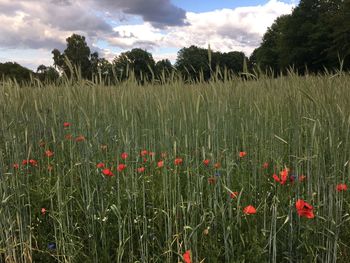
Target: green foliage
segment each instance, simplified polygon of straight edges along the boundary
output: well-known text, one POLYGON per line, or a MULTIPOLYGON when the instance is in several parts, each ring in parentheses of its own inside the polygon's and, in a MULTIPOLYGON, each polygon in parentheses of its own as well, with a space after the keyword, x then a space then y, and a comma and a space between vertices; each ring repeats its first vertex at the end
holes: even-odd
MULTIPOLYGON (((66 39, 67 47, 61 55, 59 50, 55 49, 52 51, 54 63, 55 67, 56 66, 60 69, 69 77, 71 76, 72 70, 67 62, 67 59, 76 69, 81 71, 80 73, 83 78, 91 78, 92 71, 90 57, 90 49, 86 42, 85 37, 77 34, 74 34, 66 39)), ((96 54, 94 52, 94 57, 96 54)))
POLYGON ((291 15, 279 17, 264 35, 262 45, 254 51, 251 57, 252 61, 266 71, 272 69, 275 73, 284 72, 291 66, 300 73, 304 75, 307 71, 314 72, 323 72, 325 68, 330 70, 339 69, 340 65, 340 60, 344 62, 343 69, 349 70, 349 61, 348 57, 349 53, 350 33, 349 1, 334 0, 330 1, 322 0, 301 0, 299 5, 294 9, 291 15))
POLYGON ((135 48, 130 51, 124 52, 114 59, 113 66, 115 69, 117 77, 121 80, 124 80, 129 78, 132 73, 137 81, 142 83, 146 81, 150 81, 154 78, 155 66, 155 62, 152 56, 152 54, 143 49, 135 48))
POLYGON ((171 63, 168 59, 164 59, 156 62, 155 67, 156 78, 162 82, 164 82, 168 80, 170 80, 171 76, 174 71, 174 69, 171 63))
POLYGON ((30 80, 31 78, 31 74, 35 75, 32 71, 22 66, 15 62, 7 62, 5 63, 0 63, 0 79, 2 78, 9 79, 7 78, 14 79, 19 83, 31 81, 30 80))
POLYGON ((46 82, 50 82, 48 83, 54 82, 59 78, 59 74, 55 68, 50 66, 48 67, 44 65, 39 65, 37 69, 37 77, 41 80, 39 81, 46 82))
POLYGON ((210 79, 217 79, 217 75, 222 73, 226 71, 231 75, 237 74, 243 71, 244 60, 247 59, 243 52, 239 52, 235 51, 226 53, 217 52, 213 52, 209 49, 200 48, 193 45, 187 48, 183 48, 179 51, 175 66, 178 72, 182 75, 185 80, 194 80, 199 81, 204 80, 206 81, 210 79))

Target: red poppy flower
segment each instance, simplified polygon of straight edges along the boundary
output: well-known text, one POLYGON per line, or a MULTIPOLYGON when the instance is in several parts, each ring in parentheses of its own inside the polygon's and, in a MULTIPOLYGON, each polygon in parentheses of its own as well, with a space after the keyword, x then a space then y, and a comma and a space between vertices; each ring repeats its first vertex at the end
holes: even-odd
POLYGON ((239 193, 240 192, 231 192, 230 195, 231 200, 232 199, 237 198, 237 197, 239 193))
POLYGON ((121 172, 126 169, 127 166, 124 164, 119 164, 117 168, 118 172, 121 172))
POLYGON ((338 184, 336 187, 337 191, 339 192, 343 191, 347 191, 347 185, 345 184, 338 184))
POLYGON ((209 159, 205 159, 204 161, 203 159, 203 164, 207 166, 210 164, 210 160, 209 159))
POLYGON ((32 159, 30 159, 29 162, 30 165, 33 166, 37 166, 37 164, 38 164, 36 160, 32 159))
POLYGON ((46 214, 47 210, 45 208, 41 208, 41 214, 44 215, 46 214))
POLYGON ((314 206, 312 206, 303 200, 302 199, 298 199, 296 202, 295 207, 296 205, 297 212, 300 217, 305 217, 310 219, 314 218, 313 207, 314 206))
POLYGON ((13 166, 14 169, 19 169, 19 164, 18 163, 14 163, 13 166))
POLYGON ((298 178, 299 182, 302 182, 306 180, 306 176, 304 175, 300 175, 298 178))
POLYGON ((64 122, 63 125, 64 128, 67 128, 71 126, 71 123, 67 122, 64 122))
POLYGON ((54 154, 55 153, 49 150, 46 150, 45 153, 45 155, 49 158, 53 156, 54 154))
POLYGON ((110 176, 108 177, 114 176, 114 175, 110 169, 107 168, 102 171, 102 173, 106 176, 110 176))
POLYGON ((280 182, 280 179, 277 174, 273 174, 273 178, 276 182, 280 182))
POLYGON ((243 209, 244 214, 248 215, 252 214, 256 214, 256 208, 254 206, 250 205, 249 205, 243 209))
POLYGON ((105 164, 101 162, 97 164, 96 167, 99 168, 104 168, 105 166, 105 164))
POLYGON ((218 162, 214 164, 214 167, 217 169, 221 167, 221 164, 218 162))
POLYGON ((279 184, 284 185, 286 182, 288 178, 289 170, 290 169, 286 168, 280 172, 279 177, 277 174, 273 174, 273 176, 272 176, 275 181, 281 183, 279 184))
POLYGON ((183 259, 185 263, 191 263, 192 262, 191 259, 191 252, 192 251, 188 250, 183 254, 183 259))
POLYGON ((269 167, 269 163, 267 162, 265 162, 262 167, 265 169, 267 169, 269 167))
POLYGON ((145 171, 145 167, 140 167, 136 170, 140 173, 143 173, 145 171))
POLYGON ((140 154, 142 157, 147 155, 148 153, 148 151, 146 150, 142 150, 140 154))
POLYGON ((125 160, 128 158, 128 154, 125 152, 124 151, 121 155, 121 157, 124 161, 125 160))
POLYGON ((242 151, 239 153, 239 157, 242 158, 246 156, 248 154, 244 151, 242 151))
POLYGON ((177 158, 174 160, 174 164, 177 165, 181 165, 183 163, 183 159, 181 158, 177 158))
POLYGON ((281 182, 280 182, 282 185, 285 184, 288 178, 289 170, 290 169, 286 168, 280 172, 280 174, 281 182))
POLYGON ((23 167, 24 166, 28 164, 28 160, 23 160, 22 163, 23 167))
POLYGON ((161 160, 160 162, 159 160, 157 164, 158 168, 162 168, 164 165, 164 161, 161 160))
POLYGON ((75 138, 76 143, 77 142, 81 142, 86 140, 86 139, 83 135, 79 135, 79 136, 75 138))

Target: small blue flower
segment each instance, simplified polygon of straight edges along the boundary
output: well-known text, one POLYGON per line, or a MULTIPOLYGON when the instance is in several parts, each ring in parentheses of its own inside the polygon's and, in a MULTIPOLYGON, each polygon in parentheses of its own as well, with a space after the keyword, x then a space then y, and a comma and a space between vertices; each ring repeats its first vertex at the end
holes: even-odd
POLYGON ((52 242, 49 242, 48 245, 48 249, 51 250, 55 250, 56 248, 56 243, 52 242))
POLYGON ((215 175, 215 176, 219 177, 217 176, 221 176, 220 172, 216 172, 215 175))

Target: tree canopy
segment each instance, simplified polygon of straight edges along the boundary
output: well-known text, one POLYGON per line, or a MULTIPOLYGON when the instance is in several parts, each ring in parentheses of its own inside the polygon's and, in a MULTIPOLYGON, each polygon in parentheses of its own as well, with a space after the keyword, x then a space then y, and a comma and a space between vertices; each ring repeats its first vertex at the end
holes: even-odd
POLYGON ((264 69, 271 69, 276 72, 283 71, 292 66, 297 71, 302 74, 306 72, 322 72, 325 68, 330 69, 339 68, 339 60, 344 61, 344 69, 350 70, 350 60, 349 55, 350 51, 350 5, 349 1, 337 0, 301 0, 299 5, 293 10, 292 14, 277 18, 273 24, 264 35, 262 43, 253 53, 250 59, 264 69))
POLYGON ((4 63, 0 63, 0 78, 5 78, 16 79, 16 81, 21 82, 25 81, 29 81, 30 79, 31 74, 33 74, 34 73, 30 70, 22 66, 15 62, 8 62, 4 63))
POLYGON ((155 62, 151 53, 150 53, 145 50, 139 48, 135 48, 130 51, 124 52, 122 53, 114 59, 113 64, 116 71, 116 74, 119 79, 123 80, 129 77, 129 75, 133 72, 137 81, 142 81, 150 80, 154 78, 155 66, 155 62))

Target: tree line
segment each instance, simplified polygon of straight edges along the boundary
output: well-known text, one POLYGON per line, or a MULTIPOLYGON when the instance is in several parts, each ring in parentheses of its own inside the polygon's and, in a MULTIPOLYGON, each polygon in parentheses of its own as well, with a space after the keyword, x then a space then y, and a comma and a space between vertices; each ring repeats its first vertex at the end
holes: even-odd
POLYGON ((277 18, 273 24, 264 35, 261 45, 254 51, 250 58, 251 63, 265 70, 270 70, 276 73, 285 72, 291 67, 300 74, 304 74, 308 72, 318 73, 327 70, 339 69, 341 66, 343 70, 350 70, 350 0, 301 0, 299 4, 290 15, 285 15, 277 18))
MULTIPOLYGON (((92 52, 87 44, 84 36, 74 34, 66 39, 67 45, 66 49, 62 52, 57 49, 52 50, 54 66, 50 67, 40 65, 34 75, 41 80, 53 81, 62 76, 70 78, 74 74, 78 75, 85 79, 102 81, 106 82, 115 80, 122 81, 131 77, 140 82, 153 80, 163 82, 180 75, 182 79, 192 81, 208 80, 212 78, 222 79, 226 76, 238 75, 242 72, 262 72, 274 75, 282 74, 292 69, 300 74, 311 73, 318 73, 337 69, 350 70, 350 0, 301 0, 299 4, 290 15, 279 16, 264 35, 260 46, 256 48, 248 59, 243 52, 233 51, 225 53, 195 46, 185 47, 180 50, 174 65, 167 59, 155 62, 151 53, 138 47, 122 53, 111 62, 99 56, 98 52, 92 52)), ((30 77, 30 72, 16 63, 0 63, 0 75, 10 76, 22 80, 30 77)))

